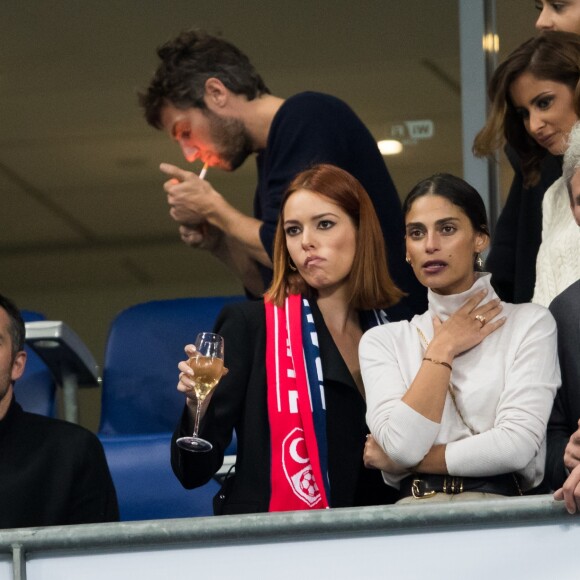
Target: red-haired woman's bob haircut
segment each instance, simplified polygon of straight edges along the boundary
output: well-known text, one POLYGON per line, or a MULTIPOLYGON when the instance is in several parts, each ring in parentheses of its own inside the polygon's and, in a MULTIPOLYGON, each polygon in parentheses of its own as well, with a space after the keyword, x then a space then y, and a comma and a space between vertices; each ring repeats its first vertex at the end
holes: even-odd
POLYGON ((298 174, 290 184, 282 201, 274 243, 273 264, 273 283, 264 296, 278 306, 282 306, 287 295, 292 294, 302 294, 311 298, 316 297, 316 291, 308 285, 299 273, 291 270, 289 264, 290 260, 283 226, 285 205, 290 196, 298 190, 306 190, 324 197, 338 206, 350 216, 357 230, 355 256, 349 278, 349 303, 352 308, 359 310, 388 307, 397 303, 404 294, 394 283, 388 272, 386 252, 381 228, 372 203, 367 193, 358 180, 347 172, 335 166, 327 164, 320 164, 298 174))

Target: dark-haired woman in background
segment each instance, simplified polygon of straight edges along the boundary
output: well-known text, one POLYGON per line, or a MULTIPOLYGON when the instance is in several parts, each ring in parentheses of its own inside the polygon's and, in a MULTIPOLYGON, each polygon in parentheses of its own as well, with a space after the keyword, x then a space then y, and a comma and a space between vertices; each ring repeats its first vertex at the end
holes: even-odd
POLYGON ((489 274, 476 271, 480 253, 487 248, 489 237, 485 207, 479 194, 462 179, 442 173, 418 183, 404 202, 407 259, 419 281, 428 288, 429 311, 420 316, 366 332, 358 349, 367 399, 367 419, 373 438, 366 443, 365 464, 381 469, 386 483, 400 488, 404 502, 426 497, 436 500, 518 495, 540 484, 544 472, 546 425, 559 383, 555 322, 546 308, 532 304, 514 305, 500 302, 491 285, 489 274))
MULTIPOLYGON (((549 153, 542 159, 538 179, 531 182, 523 176, 521 161, 513 147, 508 144, 504 150, 514 171, 514 177, 506 201, 494 230, 493 243, 486 261, 486 267, 493 277, 493 285, 503 300, 516 303, 529 302, 532 298, 536 281, 536 259, 542 238, 542 201, 547 190, 562 174, 561 156, 549 153)), ((567 0, 563 2, 551 0, 538 0, 535 4, 537 12, 536 29, 540 31, 555 30, 580 34, 580 0, 567 0)), ((553 54, 553 67, 561 57, 553 54)), ((530 11, 534 8, 534 3, 530 2, 530 11)), ((489 154, 487 148, 482 154, 489 154)))
MULTIPOLYGON (((524 43, 510 54, 498 67, 494 73, 488 90, 491 103, 491 110, 485 126, 475 139, 474 152, 479 155, 487 155, 498 149, 506 141, 520 159, 525 187, 536 187, 546 174, 547 164, 557 159, 557 171, 561 174, 561 157, 566 150, 569 132, 580 116, 580 36, 568 32, 548 31, 524 43)), ((507 296, 505 279, 515 275, 519 280, 526 280, 527 287, 535 279, 532 301, 547 307, 555 296, 580 277, 580 260, 576 259, 580 248, 580 235, 568 209, 568 196, 565 185, 560 177, 546 190, 540 210, 537 194, 523 201, 530 213, 508 231, 504 225, 503 213, 498 223, 499 235, 496 239, 488 263, 500 293, 507 296), (518 262, 510 250, 511 242, 517 238, 523 241, 518 262)), ((529 289, 524 295, 519 294, 520 301, 530 300, 529 289)))
MULTIPOLYGON (((545 192, 562 174, 561 157, 548 153, 541 162, 539 180, 532 184, 524 179, 520 160, 514 149, 508 144, 505 149, 508 158, 515 174, 504 206, 494 231, 493 243, 486 262, 486 268, 492 273, 494 286, 501 298, 509 302, 519 303, 531 301, 534 293, 536 260, 541 241, 542 219, 542 202, 545 192)), ((580 34, 580 0, 567 0, 563 2, 551 0, 538 0, 535 4, 538 14, 535 26, 538 31, 556 30, 580 34)), ((532 1, 529 9, 533 8, 532 1)))

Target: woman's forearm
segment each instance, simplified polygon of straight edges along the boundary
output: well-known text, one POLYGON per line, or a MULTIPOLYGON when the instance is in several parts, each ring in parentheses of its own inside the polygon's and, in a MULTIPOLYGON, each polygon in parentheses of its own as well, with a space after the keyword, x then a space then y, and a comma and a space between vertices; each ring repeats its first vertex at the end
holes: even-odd
POLYGON ((442 444, 443 445, 434 445, 419 464, 415 466, 414 471, 419 473, 436 474, 441 474, 445 475, 448 474, 447 466, 445 458, 446 445, 442 444))

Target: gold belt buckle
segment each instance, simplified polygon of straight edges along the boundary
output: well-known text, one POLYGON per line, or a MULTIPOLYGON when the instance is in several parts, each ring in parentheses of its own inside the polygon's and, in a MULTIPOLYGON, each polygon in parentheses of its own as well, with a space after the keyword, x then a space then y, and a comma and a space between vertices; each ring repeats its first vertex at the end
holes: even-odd
POLYGON ((422 499, 430 497, 437 493, 434 491, 426 492, 421 490, 421 484, 423 483, 421 479, 414 479, 411 486, 412 496, 417 499, 422 499))

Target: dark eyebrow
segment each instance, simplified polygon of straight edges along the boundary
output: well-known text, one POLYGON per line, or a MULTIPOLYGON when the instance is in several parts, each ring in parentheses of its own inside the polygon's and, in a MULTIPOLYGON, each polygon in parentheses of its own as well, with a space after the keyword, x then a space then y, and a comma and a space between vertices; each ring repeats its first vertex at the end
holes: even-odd
MULTIPOLYGON (((554 91, 548 90, 537 95, 530 100, 529 106, 535 106, 539 100, 543 99, 547 96, 552 96, 554 91)), ((527 105, 525 104, 519 105, 512 101, 512 103, 517 112, 527 111, 527 105)))
MULTIPOLYGON (((441 225, 448 222, 454 222, 459 221, 459 218, 453 217, 445 217, 447 218, 442 218, 436 221, 434 225, 441 225)), ((420 222, 412 222, 408 224, 407 223, 406 228, 417 227, 425 227, 423 226, 425 225, 420 222)))
MULTIPOLYGON (((312 216, 311 220, 317 220, 327 216, 332 216, 338 219, 338 215, 331 212, 325 212, 323 213, 318 215, 312 216)), ((299 220, 287 220, 283 221, 284 225, 291 223, 299 223, 299 220)))
POLYGON ((313 216, 312 218, 313 220, 320 219, 327 216, 331 216, 337 218, 338 216, 339 215, 332 213, 334 212, 324 212, 324 213, 317 215, 313 216))

